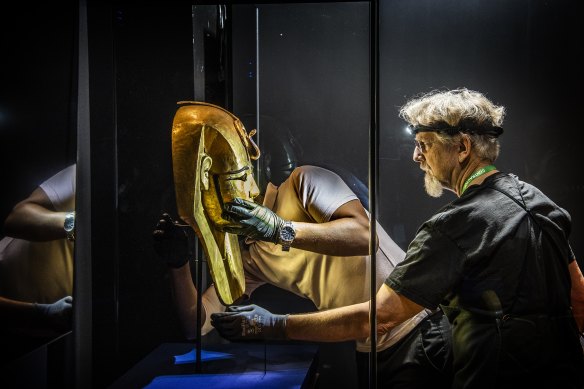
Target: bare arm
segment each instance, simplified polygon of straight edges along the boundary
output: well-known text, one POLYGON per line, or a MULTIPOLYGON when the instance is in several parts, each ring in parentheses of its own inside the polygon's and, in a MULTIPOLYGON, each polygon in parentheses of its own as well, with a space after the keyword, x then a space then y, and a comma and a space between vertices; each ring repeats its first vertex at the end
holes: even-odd
POLYGON ((60 239, 65 239, 67 235, 63 227, 65 218, 66 212, 56 212, 50 200, 44 191, 39 187, 33 191, 31 195, 26 199, 17 204, 5 220, 4 227, 4 232, 7 236, 34 241, 46 241, 60 239))
POLYGON ((70 330, 71 326, 72 304, 72 296, 67 296, 51 304, 39 304, 14 300, 3 297, 0 297, 0 329, 31 336, 54 336, 65 331, 70 330))
MULTIPOLYGON (((188 263, 179 269, 171 268, 170 270, 173 300, 182 326, 184 335, 188 339, 195 339, 197 335, 196 327, 197 313, 197 297, 198 291, 193 281, 188 263)), ((226 308, 221 302, 213 285, 210 285, 203 293, 202 298, 201 315, 202 317, 201 326, 205 335, 211 329, 210 324, 205 329, 204 325, 210 322, 210 316, 212 313, 223 312, 226 308)))
MULTIPOLYGON (((187 339, 194 339, 196 336, 197 302, 197 290, 193 283, 189 263, 179 268, 171 268, 170 270, 172 289, 172 297, 185 335, 187 339)), ((205 322, 206 316, 204 305, 202 308, 203 318, 202 324, 205 322)))
MULTIPOLYGON (((314 313, 289 316, 286 323, 286 334, 288 338, 298 340, 332 342, 366 338, 369 334, 369 302, 314 313)), ((377 293, 377 307, 378 333, 386 333, 404 321, 421 311, 423 307, 400 295, 384 284, 377 293)))
POLYGON ((0 296, 0 328, 12 328, 29 327, 33 323, 37 322, 39 317, 38 313, 36 311, 33 303, 18 301, 10 299, 0 296))
POLYGON ((571 300, 573 312, 580 332, 584 331, 584 278, 576 260, 575 260, 569 265, 569 269, 571 278, 571 300))
POLYGON ((296 232, 296 236, 291 247, 329 255, 345 256, 362 255, 369 255, 369 220, 367 215, 359 200, 353 200, 346 203, 337 209, 332 216, 330 221, 325 223, 315 223, 293 222, 296 232))

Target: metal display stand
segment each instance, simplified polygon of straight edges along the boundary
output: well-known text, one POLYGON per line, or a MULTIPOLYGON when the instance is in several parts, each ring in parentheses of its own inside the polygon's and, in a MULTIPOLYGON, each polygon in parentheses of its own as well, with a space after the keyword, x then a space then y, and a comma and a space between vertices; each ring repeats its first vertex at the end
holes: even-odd
POLYGON ((203 269, 202 265, 203 261, 202 254, 202 250, 200 250, 200 245, 198 239, 196 239, 194 254, 196 279, 197 293, 197 304, 196 343, 196 354, 195 372, 200 373, 202 369, 201 357, 202 341, 202 321, 201 317, 202 311, 201 306, 202 308, 202 273, 203 269))

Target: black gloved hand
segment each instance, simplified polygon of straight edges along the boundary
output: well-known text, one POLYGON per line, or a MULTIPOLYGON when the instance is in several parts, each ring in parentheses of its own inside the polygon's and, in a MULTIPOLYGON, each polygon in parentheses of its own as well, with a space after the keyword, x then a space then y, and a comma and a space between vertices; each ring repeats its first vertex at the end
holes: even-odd
POLYGON ((263 206, 237 197, 233 202, 225 203, 222 215, 223 219, 241 225, 237 227, 224 227, 224 231, 230 233, 249 237, 257 240, 268 241, 274 243, 279 243, 280 230, 284 224, 284 220, 271 210, 263 206))
POLYGON ((163 213, 153 232, 154 244, 154 248, 156 252, 162 259, 166 261, 167 265, 173 268, 179 268, 186 264, 193 256, 195 239, 194 230, 188 225, 182 225, 172 219, 169 214, 163 213))
POLYGON ((256 305, 248 305, 246 306, 231 306, 227 308, 226 312, 220 313, 215 313, 211 315, 211 324, 217 329, 221 336, 231 340, 280 340, 287 339, 285 332, 286 322, 288 315, 273 314, 265 309, 256 305))
POLYGON ((72 316, 72 304, 73 300, 71 296, 67 296, 51 304, 40 304, 36 303, 34 304, 36 311, 42 316, 42 320, 46 320, 50 328, 59 332, 64 332, 70 330, 72 326, 71 324, 72 316))

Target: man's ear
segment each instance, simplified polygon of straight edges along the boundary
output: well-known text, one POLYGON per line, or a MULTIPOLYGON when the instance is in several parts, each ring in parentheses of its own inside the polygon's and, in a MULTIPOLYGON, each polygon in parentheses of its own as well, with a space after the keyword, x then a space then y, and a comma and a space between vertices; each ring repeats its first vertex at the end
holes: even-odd
POLYGON ((461 134, 461 136, 459 144, 458 157, 459 163, 461 163, 465 161, 469 156, 471 151, 472 145, 472 143, 470 137, 466 134, 461 134))
POLYGON ((202 157, 200 167, 200 178, 202 186, 204 190, 208 190, 209 188, 209 171, 212 165, 212 158, 206 154, 202 157))

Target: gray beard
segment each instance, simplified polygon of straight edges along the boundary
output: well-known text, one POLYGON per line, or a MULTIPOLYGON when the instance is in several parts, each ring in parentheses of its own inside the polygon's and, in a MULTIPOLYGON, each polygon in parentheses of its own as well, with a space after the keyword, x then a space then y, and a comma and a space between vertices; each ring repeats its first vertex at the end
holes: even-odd
POLYGON ((436 198, 441 197, 444 191, 443 185, 432 175, 430 173, 426 172, 424 179, 424 186, 427 194, 432 197, 436 198))

